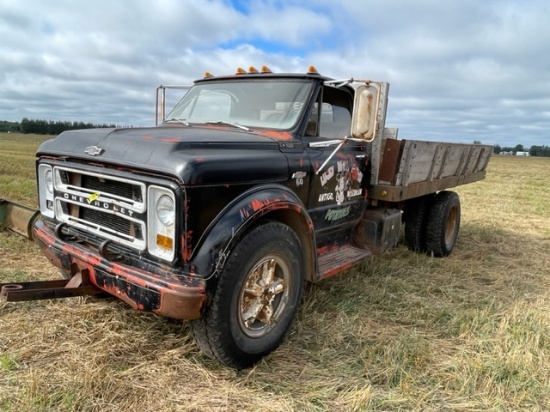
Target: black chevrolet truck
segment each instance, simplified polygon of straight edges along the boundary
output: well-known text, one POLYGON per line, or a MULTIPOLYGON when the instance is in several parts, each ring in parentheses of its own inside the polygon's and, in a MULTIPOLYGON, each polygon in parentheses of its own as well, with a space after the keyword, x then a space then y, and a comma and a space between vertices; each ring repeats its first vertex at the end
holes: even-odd
POLYGON ((479 144, 460 144, 398 139, 396 129, 385 128, 389 86, 386 82, 350 79, 336 80, 322 76, 312 67, 302 74, 276 74, 264 66, 221 77, 208 73, 195 83, 167 116, 162 102, 160 121, 155 127, 68 131, 42 144, 37 153, 37 174, 41 218, 35 223, 34 236, 46 257, 59 268, 71 288, 87 287, 111 294, 139 310, 151 311, 167 317, 188 320, 194 339, 205 354, 235 368, 246 368, 279 346, 291 324, 300 304, 304 282, 316 282, 341 272, 398 244, 403 223, 404 242, 410 250, 443 258, 454 249, 460 226, 460 203, 458 195, 447 188, 484 179, 492 147, 479 144))

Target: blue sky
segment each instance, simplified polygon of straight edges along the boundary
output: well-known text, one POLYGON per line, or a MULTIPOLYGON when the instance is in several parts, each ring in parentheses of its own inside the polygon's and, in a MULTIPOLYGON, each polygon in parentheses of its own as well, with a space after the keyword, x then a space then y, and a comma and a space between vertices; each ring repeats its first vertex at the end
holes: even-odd
POLYGON ((388 125, 398 127, 400 138, 468 142, 477 141, 504 146, 550 145, 550 3, 546 0, 414 0, 359 1, 355 0, 266 0, 244 1, 212 0, 156 0, 80 1, 0 0, 0 120, 20 121, 22 117, 145 126, 154 124, 154 91, 159 84, 188 84, 208 70, 216 74, 232 73, 237 66, 266 65, 277 72, 304 72, 309 65, 315 65, 322 74, 336 78, 368 78, 391 82, 388 125))

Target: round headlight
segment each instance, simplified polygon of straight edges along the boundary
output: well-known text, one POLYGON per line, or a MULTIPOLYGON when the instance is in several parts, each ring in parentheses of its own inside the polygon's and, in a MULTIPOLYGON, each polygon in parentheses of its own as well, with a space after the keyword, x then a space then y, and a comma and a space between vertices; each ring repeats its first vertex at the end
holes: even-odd
POLYGON ((160 221, 166 226, 170 226, 174 224, 175 220, 175 212, 174 201, 170 196, 166 195, 161 195, 157 201, 156 208, 157 216, 160 221))
POLYGON ((47 170, 45 173, 44 180, 45 178, 45 183, 47 191, 51 194, 53 194, 53 177, 52 170, 47 170))

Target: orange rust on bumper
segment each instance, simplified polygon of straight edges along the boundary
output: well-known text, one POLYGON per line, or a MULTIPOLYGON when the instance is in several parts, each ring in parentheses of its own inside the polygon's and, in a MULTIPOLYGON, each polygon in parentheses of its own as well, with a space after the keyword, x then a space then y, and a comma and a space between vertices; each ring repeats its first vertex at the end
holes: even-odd
POLYGON ((35 227, 35 233, 36 239, 46 257, 56 266, 74 275, 84 270, 88 270, 90 283, 127 303, 135 309, 150 311, 163 316, 178 319, 198 319, 201 315, 201 309, 205 301, 206 281, 197 277, 160 275, 149 271, 110 261, 105 259, 95 252, 88 250, 76 243, 65 242, 57 238, 53 232, 42 222, 36 222, 35 227))

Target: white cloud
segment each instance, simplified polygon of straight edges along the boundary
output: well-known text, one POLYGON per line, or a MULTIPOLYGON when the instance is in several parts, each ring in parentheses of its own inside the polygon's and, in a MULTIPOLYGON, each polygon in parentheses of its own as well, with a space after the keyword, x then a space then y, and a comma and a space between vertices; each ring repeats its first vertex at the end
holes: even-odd
POLYGON ((291 46, 301 46, 313 43, 330 31, 332 26, 330 17, 310 9, 305 6, 299 6, 291 4, 287 5, 276 5, 272 2, 268 2, 257 1, 251 3, 248 18, 245 24, 244 31, 248 36, 250 40, 257 36, 270 41, 281 42, 291 46))
POLYGON ((400 136, 443 140, 480 141, 505 145, 549 144, 550 54, 550 4, 544 0, 489 0, 485 1, 387 0, 383 2, 315 0, 306 3, 298 0, 265 0, 233 3, 228 0, 193 1, 163 0, 80 1, 59 0, 55 2, 0 0, 0 120, 19 120, 23 117, 144 125, 154 123, 154 89, 160 84, 189 83, 207 70, 217 74, 231 73, 238 67, 269 65, 272 70, 304 72, 311 63, 323 74, 338 78, 370 78, 391 81, 389 123, 400 128, 400 136))

